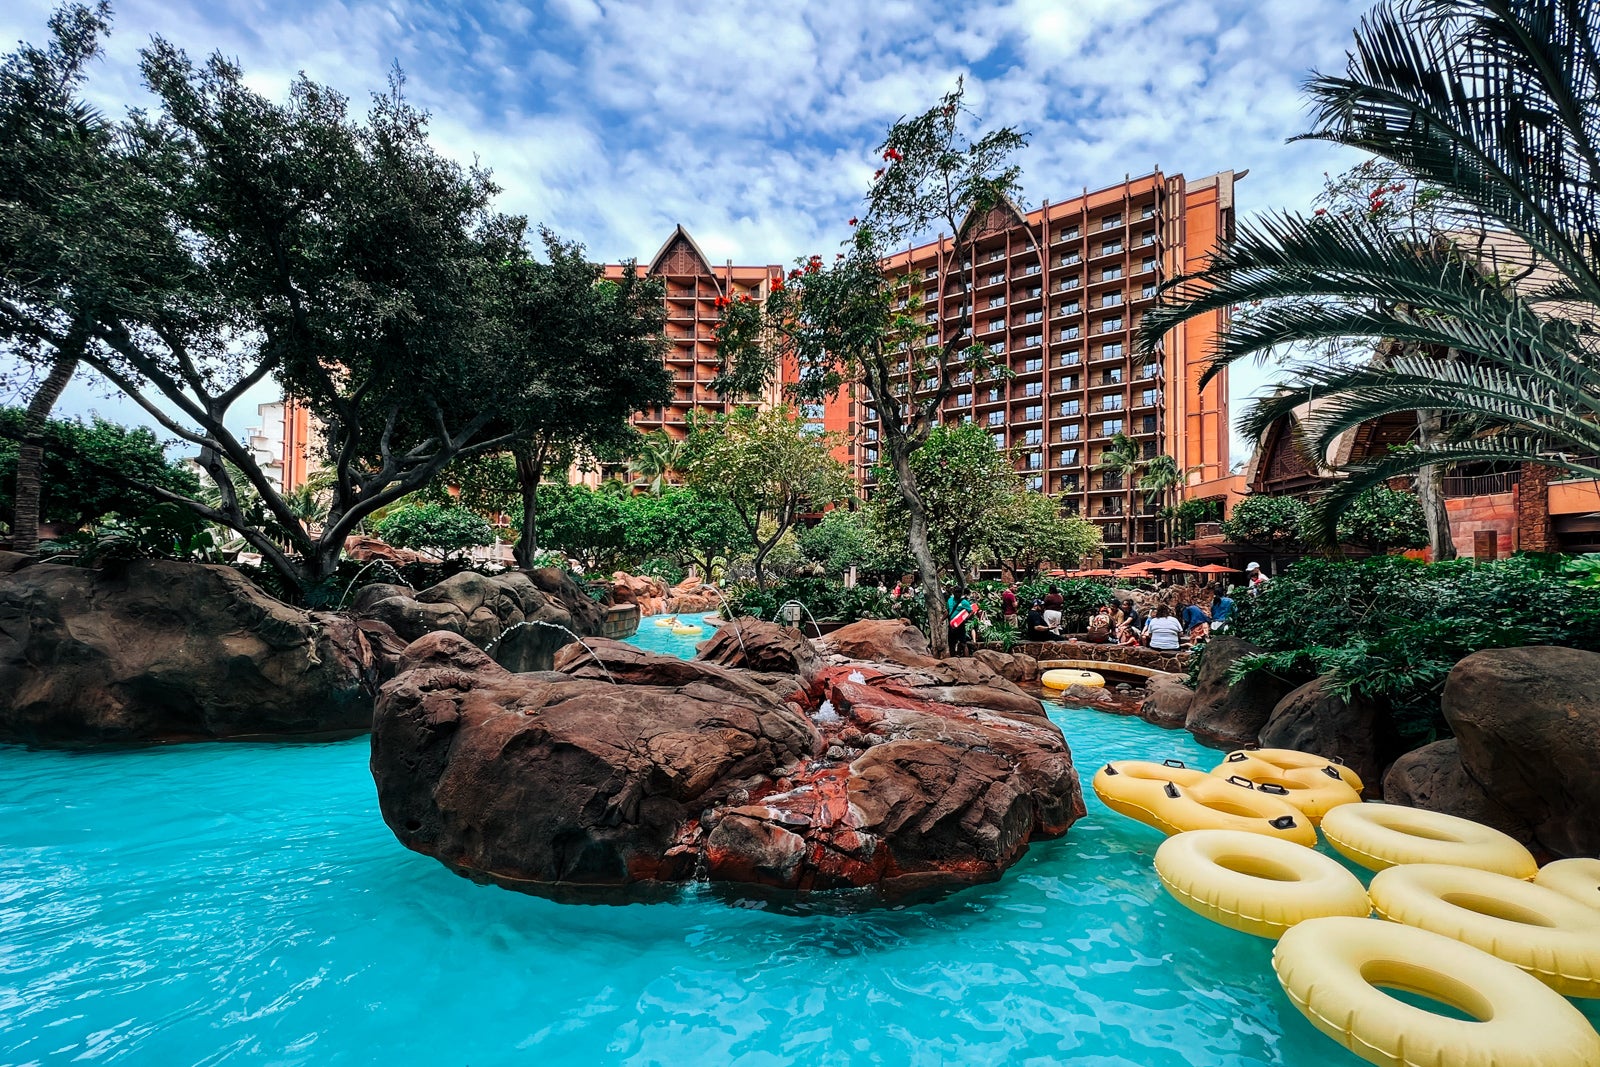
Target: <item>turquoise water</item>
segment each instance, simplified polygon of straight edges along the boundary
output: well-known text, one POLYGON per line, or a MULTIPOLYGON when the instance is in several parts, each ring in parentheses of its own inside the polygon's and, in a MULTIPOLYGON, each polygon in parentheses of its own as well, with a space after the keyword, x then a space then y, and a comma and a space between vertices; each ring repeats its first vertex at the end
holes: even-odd
MULTIPOLYGON (((1216 927, 1174 904, 1159 887, 1149 864, 1160 835, 1089 802, 1089 814, 1061 841, 1039 843, 1001 882, 964 891, 931 905, 856 914, 784 913, 723 903, 695 890, 673 904, 602 907, 565 906, 468 882, 397 845, 378 815, 363 740, 321 745, 197 745, 89 755, 0 749, 0 1063, 259 1064, 864 1064, 1332 1065, 1359 1063, 1308 1026, 1282 997, 1270 972, 1268 943, 1216 927)), ((1057 709, 1086 780, 1100 761, 1137 756, 1213 760, 1187 737, 1092 711, 1057 709)), ((648 619, 641 643, 661 639, 648 619)))

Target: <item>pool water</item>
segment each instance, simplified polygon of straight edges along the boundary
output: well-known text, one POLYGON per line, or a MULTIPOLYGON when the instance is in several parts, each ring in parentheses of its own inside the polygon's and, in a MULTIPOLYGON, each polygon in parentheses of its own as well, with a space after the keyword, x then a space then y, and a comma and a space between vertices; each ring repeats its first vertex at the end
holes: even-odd
MULTIPOLYGON (((1089 814, 1060 841, 1038 843, 1000 882, 963 891, 934 904, 861 913, 734 906, 692 889, 674 903, 620 907, 566 906, 469 882, 397 844, 378 816, 364 739, 330 744, 213 744, 86 754, 0 749, 0 1063, 259 1064, 868 1064, 1332 1065, 1359 1062, 1316 1032, 1287 1004, 1269 970, 1269 943, 1217 927, 1174 904, 1150 869, 1158 833, 1110 813, 1089 795, 1089 814)), ((1101 761, 1133 757, 1215 759, 1187 737, 1098 712, 1055 708, 1086 780, 1101 761)), ((660 635, 647 619, 638 643, 657 644, 660 635)))

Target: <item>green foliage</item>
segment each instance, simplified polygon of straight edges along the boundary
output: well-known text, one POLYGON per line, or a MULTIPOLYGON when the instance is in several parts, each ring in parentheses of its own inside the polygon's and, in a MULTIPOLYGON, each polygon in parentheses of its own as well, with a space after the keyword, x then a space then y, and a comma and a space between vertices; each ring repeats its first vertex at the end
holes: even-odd
MULTIPOLYGON (((89 424, 78 420, 51 420, 46 423, 43 447, 45 459, 42 475, 41 521, 74 530, 112 515, 131 519, 150 510, 158 501, 145 485, 192 497, 200 492, 199 480, 190 468, 168 461, 159 442, 147 428, 129 429, 96 417, 89 424)), ((21 408, 0 408, 0 515, 10 522, 14 501, 18 444, 26 414, 21 408)))
POLYGON ((378 535, 392 546, 417 551, 442 560, 474 547, 490 544, 494 539, 492 528, 479 514, 465 507, 430 503, 416 503, 394 508, 377 526, 378 535))
POLYGON ((830 577, 842 577, 851 566, 856 567, 859 580, 869 583, 882 582, 890 586, 915 567, 907 552, 880 536, 871 523, 868 512, 838 508, 830 511, 816 525, 800 530, 797 539, 802 555, 807 560, 821 564, 830 577))
POLYGON ((1353 499, 1338 520, 1337 533, 1340 541, 1366 547, 1381 552, 1394 548, 1405 549, 1426 547, 1430 543, 1422 508, 1415 493, 1398 491, 1384 486, 1374 486, 1353 499))
POLYGON ((720 569, 724 570, 737 554, 749 548, 750 539, 738 516, 725 500, 705 495, 692 489, 669 488, 660 495, 631 495, 621 507, 628 516, 627 550, 636 559, 658 558, 675 566, 681 580, 683 570, 690 565, 696 566, 704 580, 713 580, 720 569))
POLYGON ((1222 518, 1222 501, 1216 498, 1184 500, 1171 509, 1172 541, 1179 543, 1193 540, 1196 535, 1196 524, 1206 522, 1220 522, 1222 518))
POLYGON ((197 562, 221 562, 215 536, 208 522, 186 509, 170 503, 156 502, 134 511, 118 514, 101 523, 50 542, 41 542, 41 553, 62 558, 69 557, 81 565, 96 566, 122 560, 157 558, 197 562))
POLYGON ((775 618, 779 607, 791 600, 798 600, 811 615, 803 617, 808 625, 812 617, 819 621, 853 622, 861 620, 916 616, 905 614, 908 608, 916 610, 921 604, 910 600, 895 601, 874 586, 860 585, 848 588, 829 578, 792 577, 773 582, 764 589, 751 582, 741 582, 729 588, 726 594, 726 613, 732 616, 750 615, 771 621, 775 618))
POLYGON ((1088 557, 1099 554, 1104 546, 1099 525, 1077 516, 1065 514, 1056 499, 1028 490, 1019 483, 1011 488, 988 521, 983 549, 1016 578, 1025 580, 1034 577, 1047 561, 1063 568, 1075 567, 1088 557))
POLYGON ((452 460, 418 495, 421 499, 440 504, 458 504, 486 516, 497 514, 514 515, 521 504, 515 462, 508 454, 497 453, 476 455, 452 460))
POLYGON ((1308 523, 1308 508, 1297 498, 1251 495, 1237 502, 1228 518, 1221 523, 1221 533, 1230 542, 1282 549, 1294 549, 1302 546, 1308 523))
MULTIPOLYGON (((637 509, 632 496, 611 493, 580 486, 546 484, 538 489, 543 538, 547 546, 581 562, 588 574, 607 574, 623 568, 642 557, 638 554, 637 509)), ((646 555, 654 555, 653 547, 646 555)))
MULTIPOLYGON (((1025 490, 1007 454, 996 447, 988 432, 973 423, 936 426, 910 460, 910 468, 926 513, 929 541, 935 555, 951 573, 964 575, 975 552, 998 534, 1012 496, 1025 490)), ((870 501, 871 515, 880 539, 888 543, 906 543, 909 538, 909 509, 892 468, 884 467, 877 471, 883 490, 870 501)))
POLYGON ((1576 584, 1588 587, 1600 587, 1600 553, 1588 553, 1570 559, 1564 566, 1563 573, 1576 584))
POLYGON ((1362 562, 1305 559, 1270 581, 1256 595, 1239 597, 1237 617, 1229 632, 1263 648, 1266 654, 1240 661, 1237 672, 1266 670, 1300 680, 1332 671, 1343 690, 1376 699, 1390 714, 1400 735, 1424 740, 1440 728, 1438 696, 1450 668, 1467 654, 1486 648, 1555 644, 1600 651, 1600 598, 1563 574, 1557 563, 1527 555, 1477 564, 1465 560, 1428 564, 1396 556, 1377 556, 1362 562))

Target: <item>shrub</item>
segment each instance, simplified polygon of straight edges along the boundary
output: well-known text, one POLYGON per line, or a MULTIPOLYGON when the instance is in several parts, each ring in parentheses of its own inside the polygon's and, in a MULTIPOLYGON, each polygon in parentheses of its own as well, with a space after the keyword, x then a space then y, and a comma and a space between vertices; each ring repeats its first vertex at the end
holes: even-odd
POLYGON ((376 525, 377 533, 386 542, 394 547, 413 550, 444 560, 471 548, 489 544, 494 541, 493 530, 483 517, 464 507, 431 503, 404 505, 393 510, 376 525))
POLYGON ((1284 548, 1292 548, 1303 544, 1309 518, 1308 506, 1296 498, 1253 495, 1244 498, 1234 505, 1232 512, 1221 524, 1221 532, 1227 540, 1235 543, 1284 548))

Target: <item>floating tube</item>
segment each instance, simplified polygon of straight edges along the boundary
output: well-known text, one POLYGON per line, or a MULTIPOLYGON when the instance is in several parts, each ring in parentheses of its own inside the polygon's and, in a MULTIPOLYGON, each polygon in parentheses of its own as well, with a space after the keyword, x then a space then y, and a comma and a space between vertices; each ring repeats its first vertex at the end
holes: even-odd
POLYGON ((1486 870, 1525 880, 1533 878, 1539 868, 1527 849, 1508 835, 1478 823, 1454 816, 1404 806, 1376 803, 1337 806, 1325 815, 1320 825, 1327 840, 1341 854, 1373 872, 1412 863, 1436 863, 1486 870))
POLYGON ((1178 831, 1157 816, 1156 810, 1166 798, 1164 791, 1169 784, 1190 785, 1210 777, 1204 771, 1188 767, 1179 760, 1169 760, 1163 763, 1144 761, 1116 761, 1105 764, 1092 779, 1092 787, 1097 796, 1112 810, 1170 835, 1178 831))
POLYGON ((1338 761, 1311 753, 1288 749, 1247 749, 1230 752, 1224 760, 1224 765, 1229 767, 1228 773, 1252 778, 1257 774, 1269 774, 1274 770, 1281 772, 1308 770, 1325 771, 1329 766, 1348 785, 1358 793, 1363 792, 1364 784, 1359 775, 1338 761))
POLYGON ((1588 858, 1572 858, 1555 861, 1541 868, 1534 879, 1535 884, 1551 889, 1590 907, 1600 910, 1600 859, 1588 858))
POLYGON ((1280 797, 1301 812, 1316 826, 1328 810, 1344 804, 1360 803, 1362 795, 1339 774, 1339 768, 1324 761, 1320 768, 1284 769, 1268 762, 1246 759, 1234 761, 1225 761, 1211 772, 1217 776, 1236 776, 1252 782, 1259 791, 1280 797))
POLYGON ((1297 844, 1237 830, 1191 830, 1168 838, 1157 850, 1153 862, 1164 887, 1182 904, 1201 915, 1231 929, 1274 940, 1295 924, 1309 919, 1336 915, 1366 918, 1372 908, 1359 879, 1331 857, 1297 844))
POLYGON ((1382 919, 1428 930, 1473 946, 1518 967, 1567 997, 1600 998, 1600 912, 1549 888, 1501 874, 1440 864, 1412 864, 1388 868, 1373 877, 1369 893, 1374 909, 1382 919))
POLYGON ((1317 1028, 1367 1062, 1392 1067, 1589 1067, 1600 1062, 1600 1036, 1570 1002, 1518 968, 1470 946, 1424 929, 1344 916, 1310 919, 1286 931, 1273 951, 1273 966, 1290 1001, 1317 1028), (1465 1021, 1415 1007, 1388 994, 1389 989, 1421 994, 1454 1007, 1472 1018, 1465 1021))
POLYGON ((1186 786, 1163 787, 1163 795, 1159 799, 1155 815, 1172 828, 1169 833, 1203 829, 1232 829, 1284 840, 1310 848, 1317 843, 1316 831, 1308 819, 1282 798, 1258 791, 1248 780, 1207 775, 1204 779, 1186 786))
POLYGON ((675 635, 691 635, 703 633, 703 629, 700 625, 675 625, 671 628, 671 632, 675 635))
POLYGON ((1060 691, 1066 689, 1072 685, 1078 685, 1093 688, 1099 688, 1105 685, 1104 677, 1098 673, 1086 670, 1074 669, 1053 669, 1044 672, 1040 679, 1041 685, 1048 689, 1060 691))
POLYGON ((680 624, 676 616, 669 616, 661 618, 655 620, 655 625, 661 627, 672 627, 680 624))

